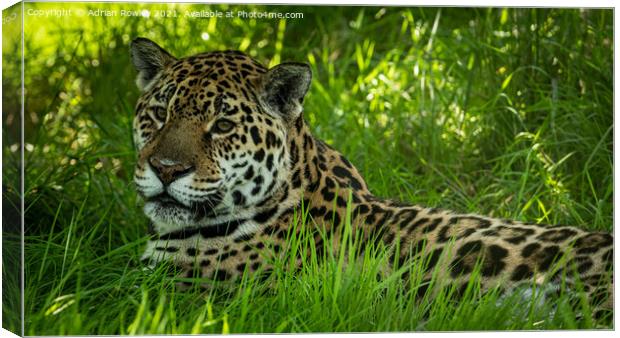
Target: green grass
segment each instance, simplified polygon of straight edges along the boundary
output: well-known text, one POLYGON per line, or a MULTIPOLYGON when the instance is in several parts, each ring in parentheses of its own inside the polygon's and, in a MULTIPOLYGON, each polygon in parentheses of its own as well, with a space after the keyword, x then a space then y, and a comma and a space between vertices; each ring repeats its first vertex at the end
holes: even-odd
MULTIPOLYGON (((128 52, 128 42, 135 36, 147 36, 179 56, 212 49, 241 49, 266 63, 285 60, 309 62, 315 78, 305 104, 306 118, 315 134, 344 153, 361 171, 375 194, 420 204, 536 222, 570 224, 598 230, 612 230, 613 62, 612 10, 377 8, 284 7, 281 11, 304 12, 303 20, 166 20, 156 24, 133 18, 66 20, 48 19, 46 26, 26 19, 26 144, 25 206, 26 210, 25 333, 32 335, 84 334, 403 331, 424 330, 549 329, 607 327, 611 324, 576 319, 575 311, 588 312, 588 307, 571 309, 565 296, 538 307, 520 304, 517 296, 500 301, 496 291, 479 295, 475 279, 463 299, 455 300, 449 288, 435 298, 416 299, 422 261, 377 281, 376 276, 388 258, 380 248, 366 250, 358 262, 343 256, 318 257, 304 234, 292 240, 294 248, 311 253, 307 263, 299 273, 287 273, 287 259, 282 259, 267 282, 247 277, 239 284, 214 287, 210 292, 177 292, 163 269, 145 272, 138 261, 146 239, 147 222, 131 182, 134 160, 131 135, 132 108, 138 96, 128 52), (401 285, 404 272, 411 274, 411 285, 401 285), (199 38, 205 32, 209 34, 207 42, 199 38)), ((3 192, 6 203, 15 187, 18 154, 9 149, 18 137, 18 95, 19 79, 6 75, 19 73, 18 36, 5 36, 3 48, 3 148, 3 192)), ((18 320, 6 310, 17 284, 5 283, 4 325, 16 329, 18 320)), ((7 232, 2 246, 7 250, 18 250, 7 232)), ((27 4, 44 8, 49 4, 27 4)))

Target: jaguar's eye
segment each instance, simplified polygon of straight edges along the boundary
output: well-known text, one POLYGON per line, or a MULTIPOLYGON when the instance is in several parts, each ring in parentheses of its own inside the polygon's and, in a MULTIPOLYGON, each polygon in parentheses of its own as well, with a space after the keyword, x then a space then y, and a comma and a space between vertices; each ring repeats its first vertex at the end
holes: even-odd
POLYGON ((224 119, 219 119, 221 120, 216 121, 212 129, 213 132, 224 133, 229 131, 234 127, 234 123, 228 120, 224 119))
POLYGON ((161 121, 165 121, 167 117, 167 112, 165 108, 161 107, 156 107, 154 110, 155 117, 161 121))

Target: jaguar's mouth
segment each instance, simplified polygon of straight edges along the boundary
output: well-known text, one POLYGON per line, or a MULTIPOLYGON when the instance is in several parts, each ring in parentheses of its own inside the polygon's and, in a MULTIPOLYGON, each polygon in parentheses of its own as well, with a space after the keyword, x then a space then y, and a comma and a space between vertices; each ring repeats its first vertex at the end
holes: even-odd
POLYGON ((222 194, 218 192, 210 195, 204 200, 200 202, 192 202, 190 206, 185 205, 166 192, 164 192, 146 199, 147 204, 150 204, 152 209, 156 211, 159 216, 176 217, 182 214, 186 215, 194 221, 198 221, 204 218, 214 217, 222 214, 222 210, 216 210, 222 199, 222 194))
POLYGON ((161 193, 161 194, 151 197, 147 199, 147 202, 154 202, 158 203, 161 207, 179 207, 187 209, 190 209, 171 196, 166 192, 161 193))

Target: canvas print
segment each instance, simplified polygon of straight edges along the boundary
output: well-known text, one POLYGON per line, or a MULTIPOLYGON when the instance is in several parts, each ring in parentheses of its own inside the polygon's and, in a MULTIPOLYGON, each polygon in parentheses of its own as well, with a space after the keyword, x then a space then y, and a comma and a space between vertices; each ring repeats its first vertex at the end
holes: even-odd
POLYGON ((452 8, 444 7, 149 3, 28 2, 3 10, 3 328, 20 335, 103 335, 547 330, 614 329, 613 230, 613 10, 570 8, 452 8))

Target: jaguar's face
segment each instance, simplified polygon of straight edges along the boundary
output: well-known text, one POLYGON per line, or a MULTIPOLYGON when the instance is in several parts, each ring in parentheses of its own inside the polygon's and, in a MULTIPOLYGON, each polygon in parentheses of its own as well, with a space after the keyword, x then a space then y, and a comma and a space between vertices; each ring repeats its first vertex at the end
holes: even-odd
POLYGON ((145 212, 159 231, 173 230, 190 226, 205 225, 251 216, 254 207, 270 197, 289 176, 289 160, 286 138, 290 128, 294 128, 290 122, 292 117, 301 113, 301 102, 309 84, 310 74, 308 67, 302 64, 283 64, 268 70, 248 56, 238 52, 218 52, 201 54, 178 60, 151 41, 139 38, 132 43, 133 62, 138 71, 138 85, 143 92, 138 102, 133 126, 138 158, 134 177, 138 192, 145 198, 145 212))

